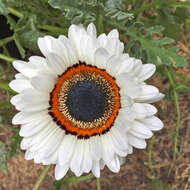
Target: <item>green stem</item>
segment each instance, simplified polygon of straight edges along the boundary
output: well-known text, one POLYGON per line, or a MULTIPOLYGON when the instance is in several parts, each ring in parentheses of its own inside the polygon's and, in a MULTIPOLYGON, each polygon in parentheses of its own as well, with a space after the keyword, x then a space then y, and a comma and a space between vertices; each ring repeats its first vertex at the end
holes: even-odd
POLYGON ((68 30, 69 29, 63 29, 59 27, 47 25, 38 25, 37 28, 40 29, 46 30, 57 34, 67 34, 68 30))
POLYGON ((74 176, 66 178, 62 180, 64 184, 66 183, 67 184, 72 182, 73 183, 77 183, 91 179, 95 176, 91 173, 91 174, 84 176, 78 177, 74 177, 74 176))
POLYGON ((174 102, 176 107, 177 113, 177 120, 175 130, 174 141, 174 145, 173 160, 174 162, 176 159, 176 155, 178 151, 177 146, 178 144, 179 130, 181 120, 181 116, 179 102, 179 97, 175 87, 176 87, 172 74, 170 70, 166 68, 167 69, 165 69, 169 80, 172 88, 173 88, 173 92, 174 102))
POLYGON ((11 7, 8 7, 8 9, 9 13, 10 13, 20 18, 23 18, 24 16, 22 13, 15 9, 11 7))
POLYGON ((14 40, 14 37, 12 36, 8 37, 7 37, 0 40, 0 46, 2 46, 8 43, 13 40, 14 40))
POLYGON ((8 62, 12 62, 16 60, 16 58, 11 58, 13 57, 7 56, 5 55, 0 53, 0 59, 4 60, 8 62))
POLYGON ((155 177, 155 173, 153 168, 152 157, 152 150, 154 142, 155 137, 154 135, 151 139, 148 150, 148 164, 153 176, 154 177, 155 177))
POLYGON ((97 21, 97 28, 98 34, 100 34, 104 32, 103 19, 103 15, 100 13, 99 13, 97 21))
POLYGON ((47 165, 42 172, 35 185, 32 190, 38 190, 41 184, 45 178, 48 172, 51 167, 51 165, 47 165))
POLYGON ((101 187, 100 178, 97 178, 97 190, 101 190, 101 187))

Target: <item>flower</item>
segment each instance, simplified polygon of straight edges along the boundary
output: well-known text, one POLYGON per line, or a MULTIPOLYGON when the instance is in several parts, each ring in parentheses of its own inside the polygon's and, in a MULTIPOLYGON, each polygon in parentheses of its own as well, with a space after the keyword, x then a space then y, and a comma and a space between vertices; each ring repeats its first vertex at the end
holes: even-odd
POLYGON ((19 93, 12 98, 11 102, 20 112, 15 115, 12 121, 14 125, 21 124, 20 135, 24 137, 21 142, 21 149, 26 150, 25 157, 28 160, 34 159, 34 163, 51 164, 56 164, 55 171, 55 175, 56 179, 62 179, 69 169, 78 176, 91 171, 96 177, 100 177, 100 171, 106 165, 111 171, 116 172, 120 171, 120 166, 123 162, 123 158, 132 153, 133 147, 141 149, 146 148, 146 142, 144 141, 152 136, 152 131, 160 130, 163 126, 162 121, 153 115, 158 111, 154 106, 150 104, 159 100, 164 96, 156 87, 146 84, 144 81, 153 75, 156 67, 152 64, 142 64, 141 60, 129 57, 128 54, 123 53, 124 45, 119 39, 119 34, 116 29, 112 30, 108 35, 102 34, 97 37, 94 24, 89 24, 86 30, 82 25, 71 25, 68 32, 68 38, 62 34, 58 39, 50 36, 46 36, 38 39, 38 46, 45 57, 35 56, 30 56, 29 62, 19 61, 14 61, 13 66, 19 73, 15 75, 16 79, 10 82, 10 87, 15 91, 19 93))

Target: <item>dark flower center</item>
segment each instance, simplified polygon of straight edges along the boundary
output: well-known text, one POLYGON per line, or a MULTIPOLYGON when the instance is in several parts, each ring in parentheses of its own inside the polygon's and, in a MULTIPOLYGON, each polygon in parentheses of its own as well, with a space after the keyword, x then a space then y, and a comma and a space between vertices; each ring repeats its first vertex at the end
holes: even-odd
POLYGON ((102 88, 93 81, 79 81, 74 86, 73 85, 68 93, 68 95, 66 104, 68 107, 68 109, 71 116, 78 120, 86 122, 91 122, 103 116, 106 104, 106 95, 102 88))

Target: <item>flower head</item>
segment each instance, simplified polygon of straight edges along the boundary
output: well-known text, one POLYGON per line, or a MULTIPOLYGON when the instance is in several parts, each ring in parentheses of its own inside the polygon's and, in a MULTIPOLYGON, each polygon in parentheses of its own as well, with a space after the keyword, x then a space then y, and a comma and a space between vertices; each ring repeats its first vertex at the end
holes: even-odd
POLYGON ((35 163, 50 164, 56 164, 55 173, 56 179, 62 179, 69 169, 74 172, 76 176, 92 171, 96 177, 100 177, 100 169, 103 169, 105 165, 113 172, 118 172, 125 156, 133 152, 133 147, 142 149, 146 147, 145 139, 152 137, 152 131, 160 130, 164 125, 155 115, 157 110, 154 106, 149 104, 160 100, 163 96, 156 87, 146 84, 144 81, 153 75, 156 67, 152 64, 142 64, 141 60, 129 57, 128 54, 123 53, 124 47, 123 43, 119 39, 119 34, 117 30, 112 30, 108 35, 102 34, 97 37, 94 24, 89 24, 86 30, 82 25, 71 25, 68 32, 68 38, 62 35, 57 39, 50 36, 46 36, 38 39, 38 46, 45 57, 35 56, 29 57, 29 62, 20 61, 16 61, 12 64, 19 73, 15 75, 15 79, 10 83, 10 87, 14 90, 19 93, 11 99, 11 102, 20 112, 15 115, 12 122, 21 125, 20 135, 24 137, 21 143, 21 148, 26 150, 25 157, 27 160, 34 159, 35 163))

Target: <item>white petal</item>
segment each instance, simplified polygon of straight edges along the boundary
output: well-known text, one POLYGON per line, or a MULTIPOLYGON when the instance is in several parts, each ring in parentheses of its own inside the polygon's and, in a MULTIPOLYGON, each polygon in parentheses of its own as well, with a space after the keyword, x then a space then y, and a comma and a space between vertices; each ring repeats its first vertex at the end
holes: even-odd
POLYGON ((133 99, 134 98, 136 98, 140 92, 141 88, 140 89, 140 85, 139 85, 134 81, 133 77, 132 77, 127 73, 123 73, 119 75, 116 78, 116 82, 120 88, 120 94, 122 95, 126 95, 133 99))
POLYGON ((51 92, 54 87, 55 83, 56 85, 56 80, 58 79, 51 77, 53 76, 41 74, 40 76, 37 76, 30 79, 31 83, 32 86, 37 90, 44 92, 51 92))
POLYGON ((102 48, 100 48, 96 50, 94 54, 94 58, 95 64, 98 68, 103 69, 106 67, 106 63, 109 57, 109 54, 106 49, 102 48))
POLYGON ((89 140, 85 140, 85 142, 83 146, 84 146, 84 152, 82 161, 81 170, 86 173, 89 173, 92 168, 92 158, 90 152, 89 140))
POLYGON ((99 35, 97 41, 98 39, 98 43, 100 46, 101 47, 105 48, 107 43, 107 35, 106 37, 105 33, 99 35))
POLYGON ((81 48, 80 44, 82 36, 86 34, 86 32, 83 27, 80 27, 75 25, 71 25, 69 28, 68 32, 68 36, 72 43, 72 44, 76 51, 79 57, 80 54, 80 50, 81 48))
POLYGON ((141 90, 137 97, 135 99, 136 102, 145 102, 143 103, 149 102, 150 99, 154 98, 159 96, 159 91, 156 87, 149 85, 142 85, 141 88, 141 90))
POLYGON ((157 109, 152 105, 143 103, 134 103, 132 107, 131 106, 131 110, 135 113, 137 119, 142 119, 146 117, 152 116, 157 113, 157 109))
POLYGON ((129 118, 128 120, 126 113, 127 112, 122 112, 122 113, 120 112, 117 117, 115 121, 114 126, 117 126, 115 127, 120 128, 118 129, 124 132, 127 132, 131 126, 131 121, 135 118, 129 118))
POLYGON ((71 157, 73 154, 75 146, 77 140, 75 136, 71 135, 65 135, 65 137, 64 137, 61 145, 59 149, 58 157, 58 161, 59 165, 63 165, 67 163, 71 160, 71 157))
POLYGON ((39 148, 44 142, 45 141, 49 140, 48 139, 48 137, 50 137, 56 132, 57 128, 53 127, 52 127, 51 123, 47 125, 42 129, 42 130, 35 135, 33 137, 32 141, 30 143, 30 149, 31 151, 35 151, 39 149, 39 148))
POLYGON ((130 134, 127 135, 127 136, 129 144, 130 144, 136 148, 142 149, 146 148, 146 143, 144 139, 141 139, 130 134))
POLYGON ((16 107, 16 109, 24 111, 38 111, 46 109, 49 107, 49 102, 48 104, 49 99, 49 95, 48 94, 44 94, 40 93, 34 89, 27 89, 23 91, 18 95, 12 98, 11 101, 16 107))
POLYGON ((93 159, 96 160, 100 160, 100 159, 102 155, 102 145, 100 139, 100 137, 98 136, 94 136, 96 137, 91 137, 90 140, 90 151, 93 159))
POLYGON ((134 64, 133 69, 131 72, 133 73, 130 73, 134 76, 138 77, 141 72, 143 67, 142 62, 141 60, 137 59, 136 58, 133 62, 133 66, 134 64))
POLYGON ((113 126, 111 129, 110 133, 112 137, 115 141, 115 145, 117 146, 117 149, 125 150, 128 149, 128 142, 125 134, 123 133, 119 130, 118 129, 117 127, 113 126))
POLYGON ((51 119, 47 114, 46 118, 45 116, 41 118, 43 119, 33 121, 33 122, 25 124, 22 125, 19 133, 21 137, 22 136, 25 137, 32 136, 36 133, 37 133, 43 129, 49 122, 51 122, 50 118, 51 119))
POLYGON ((112 161, 108 163, 107 164, 108 168, 113 172, 115 173, 119 172, 120 168, 120 163, 118 157, 115 155, 112 161))
POLYGON ((151 138, 153 134, 152 133, 143 123, 136 121, 131 122, 133 123, 133 124, 130 129, 129 132, 131 134, 139 138, 146 139, 151 138))
POLYGON ((62 74, 67 68, 66 62, 65 64, 64 61, 57 55, 53 53, 51 53, 47 55, 47 64, 51 70, 52 70, 58 75, 62 74))
POLYGON ((67 54, 69 61, 70 62, 66 64, 69 66, 76 64, 78 61, 77 52, 75 51, 75 47, 74 49, 71 42, 68 38, 64 37, 63 36, 62 34, 60 37, 59 35, 59 39, 61 43, 61 47, 62 46, 64 45, 67 50, 67 52, 68 56, 67 54))
POLYGON ((24 103, 16 106, 16 109, 20 111, 31 112, 33 112, 45 110, 49 107, 49 103, 45 101, 44 102, 38 103, 34 102, 36 103, 34 104, 31 102, 24 103))
POLYGON ((46 56, 50 53, 52 52, 52 45, 53 41, 57 40, 56 39, 50 36, 46 36, 42 38, 38 38, 38 46, 43 54, 45 56, 46 56))
MULTIPOLYGON (((59 150, 60 146, 61 143, 65 134, 64 135, 64 131, 58 128, 57 132, 53 135, 55 136, 51 138, 52 139, 48 141, 45 147, 42 151, 45 157, 48 157, 54 155, 52 154, 56 154, 54 153, 59 150)), ((58 151, 57 154, 56 160, 58 160, 58 151)))
POLYGON ((151 77, 154 73, 156 69, 156 66, 152 64, 147 64, 143 65, 143 66, 139 74, 138 79, 141 83, 142 82, 146 80, 151 77))
MULTIPOLYGON (((54 126, 58 128, 56 128, 47 133, 45 137, 44 138, 40 140, 40 142, 33 144, 29 149, 36 152, 37 150, 37 154, 39 154, 43 160, 44 157, 45 158, 51 157, 57 150, 58 149, 60 144, 62 140, 64 135, 64 131, 60 131, 60 129, 56 126, 54 126)), ((57 160, 58 158, 58 154, 56 159, 57 160)), ((44 131, 40 133, 45 133, 44 131)), ((51 126, 49 127, 54 127, 52 126, 51 126)))
POLYGON ((101 159, 99 163, 100 163, 100 169, 103 170, 105 166, 105 163, 103 159, 101 159))
POLYGON ((33 137, 26 137, 24 138, 23 138, 20 144, 20 148, 23 150, 25 150, 29 148, 30 146, 30 142, 31 142, 33 137))
POLYGON ((14 125, 27 123, 32 121, 37 120, 47 115, 47 111, 43 111, 39 112, 35 112, 37 113, 33 112, 32 113, 26 112, 20 112, 15 115, 12 120, 12 122, 14 125))
POLYGON ((35 153, 30 151, 31 150, 27 150, 25 153, 25 159, 28 160, 32 160, 34 157, 35 153))
POLYGON ((102 154, 103 160, 107 163, 109 163, 113 158, 115 152, 115 148, 112 141, 111 137, 109 133, 105 133, 107 134, 100 136, 101 138, 102 143, 103 155, 102 154))
POLYGON ((89 35, 94 38, 96 38, 96 28, 94 24, 92 23, 90 23, 87 28, 87 31, 88 35, 89 35))
POLYGON ((132 154, 133 152, 133 148, 129 143, 128 148, 128 154, 132 154))
POLYGON ((82 160, 84 152, 84 146, 85 140, 81 139, 82 140, 77 140, 76 146, 75 146, 73 155, 70 163, 70 167, 71 171, 75 173, 76 176, 80 176, 81 174, 81 168, 82 160))
POLYGON ((94 160, 93 163, 92 168, 92 172, 96 178, 99 178, 100 176, 100 165, 99 161, 94 160))
POLYGON ((15 76, 16 79, 21 79, 24 80, 22 79, 26 80, 29 78, 20 73, 17 73, 15 76))
POLYGON ((151 117, 147 118, 146 118, 142 120, 140 120, 142 123, 146 125, 146 127, 153 131, 157 131, 163 128, 163 122, 158 118, 154 116, 151 117))
POLYGON ((119 33, 117 29, 114 29, 109 32, 107 37, 110 39, 112 38, 116 38, 119 39, 119 33))
POLYGON ((21 100, 22 95, 20 94, 18 94, 14 96, 10 99, 10 102, 14 105, 18 104, 21 100))
POLYGON ((115 77, 117 74, 120 68, 120 57, 118 56, 112 56, 107 60, 106 65, 106 70, 110 75, 115 77))
POLYGON ((35 68, 33 67, 32 66, 30 63, 18 60, 19 61, 14 61, 13 64, 14 68, 25 76, 28 77, 32 77, 36 75, 37 74, 35 68))
POLYGON ((118 73, 118 74, 125 73, 131 73, 134 66, 133 62, 134 62, 135 59, 127 56, 125 56, 125 58, 121 63, 120 69, 118 73))
POLYGON ((36 72, 45 73, 46 75, 46 73, 54 76, 55 74, 48 66, 47 62, 46 64, 46 59, 44 57, 36 56, 31 56, 29 59, 30 63, 34 65, 36 69, 36 72))
POLYGON ((56 180, 59 180, 65 176, 69 168, 68 165, 61 165, 63 166, 56 164, 55 171, 55 176, 56 180))
POLYGON ((55 152, 48 157, 47 158, 43 158, 43 160, 39 162, 42 163, 44 165, 55 164, 59 163, 57 161, 58 155, 58 151, 56 150, 55 152))
POLYGON ((162 97, 163 99, 165 95, 161 93, 158 94, 158 95, 146 100, 147 101, 142 101, 145 103, 153 103, 158 101, 162 99, 162 97))
POLYGON ((123 125, 124 124, 128 125, 130 124, 129 121, 133 121, 135 118, 136 114, 133 112, 132 112, 131 108, 125 107, 127 108, 120 108, 119 113, 116 119, 115 123, 116 127, 118 124, 118 126, 122 124, 123 125), (119 124, 120 122, 121 124, 119 124))
POLYGON ((105 47, 108 51, 110 54, 111 55, 119 55, 123 52, 124 46, 120 44, 123 44, 116 38, 110 38, 112 39, 108 39, 107 42, 106 47, 105 47))
POLYGON ((123 96, 120 97, 121 106, 122 108, 125 107, 131 107, 133 104, 134 103, 132 99, 128 96, 123 95, 123 96))
POLYGON ((26 89, 31 88, 32 88, 31 84, 30 84, 29 80, 18 79, 11 81, 9 84, 10 88, 19 93, 26 89))

